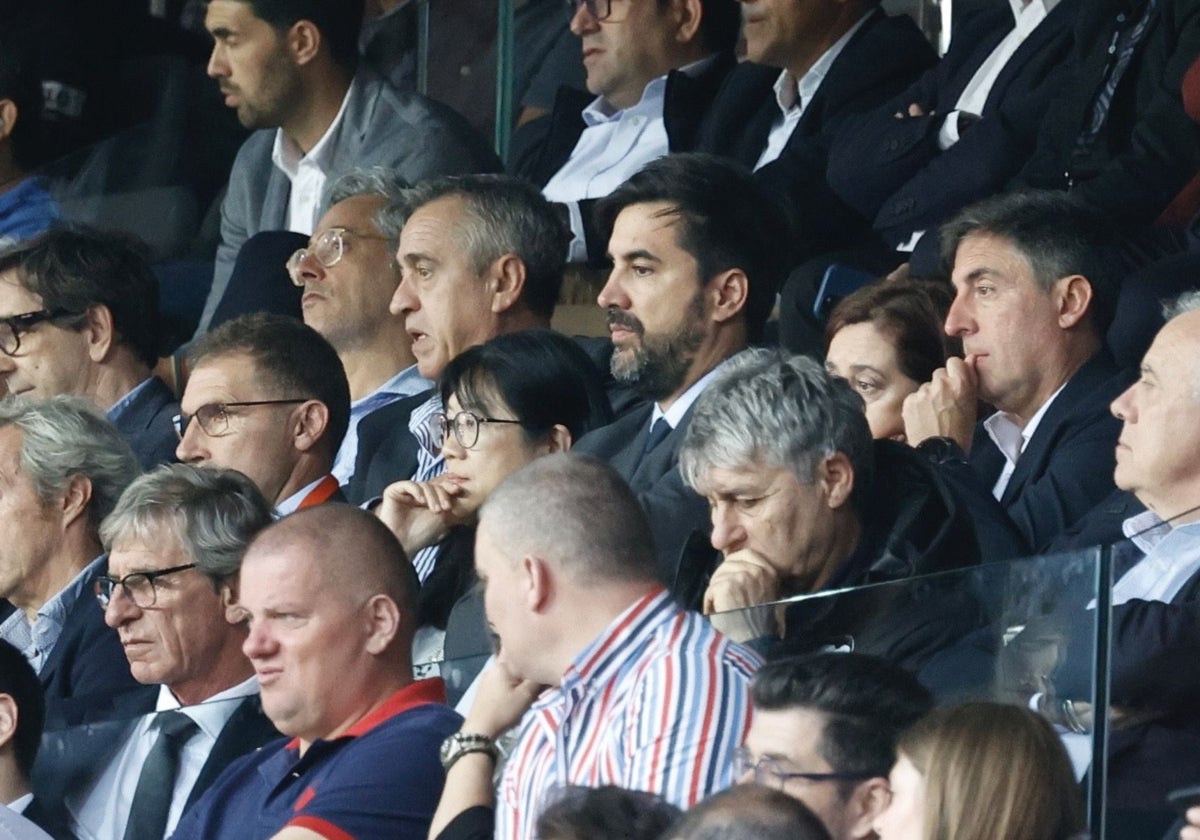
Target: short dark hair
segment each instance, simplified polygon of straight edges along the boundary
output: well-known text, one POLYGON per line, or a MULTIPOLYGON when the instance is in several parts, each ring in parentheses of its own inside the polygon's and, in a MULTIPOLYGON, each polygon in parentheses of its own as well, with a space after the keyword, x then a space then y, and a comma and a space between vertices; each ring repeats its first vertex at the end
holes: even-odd
POLYGON ((825 333, 825 345, 827 350, 836 333, 845 327, 861 323, 870 323, 887 336, 894 346, 901 373, 919 384, 931 381, 934 371, 944 366, 948 354, 947 339, 943 326, 947 309, 940 306, 926 289, 931 283, 913 281, 876 282, 856 291, 839 302, 831 314, 825 333))
POLYGON ((341 361, 333 347, 317 331, 292 317, 268 313, 254 313, 240 316, 224 323, 198 340, 188 353, 188 364, 193 370, 208 358, 231 355, 245 355, 252 361, 262 384, 275 396, 281 398, 314 398, 324 403, 329 412, 329 426, 325 436, 332 452, 336 452, 348 429, 350 397, 348 381, 341 361))
POLYGON ((527 271, 520 302, 536 315, 548 318, 552 314, 560 292, 571 234, 563 219, 537 188, 528 182, 508 175, 488 174, 470 174, 430 179, 404 191, 401 199, 382 212, 381 229, 386 235, 397 235, 409 217, 423 206, 443 198, 457 198, 463 203, 464 217, 454 233, 478 274, 501 257, 512 252, 521 259, 527 271))
POLYGON ((534 329, 501 335, 467 350, 449 362, 438 383, 443 405, 455 394, 464 410, 481 410, 490 408, 497 397, 507 405, 532 439, 542 438, 557 424, 565 425, 575 442, 588 431, 611 422, 612 410, 599 373, 584 350, 574 340, 548 329, 534 329))
POLYGON ((45 720, 45 707, 43 690, 36 673, 23 654, 8 642, 0 639, 0 694, 6 694, 13 698, 18 710, 17 726, 13 741, 14 751, 18 769, 27 781, 30 777, 42 736, 45 720))
POLYGON ((750 343, 761 342, 764 327, 775 302, 776 293, 792 264, 793 241, 790 211, 747 168, 735 162, 707 153, 670 154, 649 163, 596 205, 595 216, 604 241, 609 241, 618 214, 631 205, 667 202, 680 220, 679 245, 697 260, 702 284, 726 269, 741 268, 749 279, 748 297, 743 316, 750 343))
POLYGON ((702 12, 699 34, 701 46, 712 52, 732 51, 736 48, 740 26, 740 4, 735 0, 701 0, 702 12))
POLYGON ((820 742, 820 752, 834 772, 886 777, 895 759, 896 742, 902 732, 930 711, 933 704, 932 696, 909 672, 879 657, 853 653, 819 653, 769 662, 757 672, 752 687, 754 709, 774 711, 802 708, 820 712, 827 720, 820 742))
POLYGON ((958 248, 968 236, 989 235, 1006 241, 1024 256, 1031 266, 1035 282, 1047 293, 1060 278, 1076 274, 1086 277, 1094 294, 1089 315, 1097 334, 1102 337, 1112 322, 1121 283, 1120 261, 1117 257, 1113 225, 1102 215, 1067 193, 1049 190, 1031 190, 1003 194, 986 199, 964 209, 940 229, 942 266, 947 275, 951 275, 958 248))
POLYGON ((364 0, 238 0, 251 6, 256 17, 268 23, 277 30, 286 30, 300 20, 307 20, 315 25, 329 47, 331 56, 338 65, 351 72, 356 69, 359 61, 358 40, 362 24, 365 4, 364 0))
POLYGON ((800 800, 781 791, 756 784, 740 784, 707 798, 692 808, 666 837, 670 840, 831 840, 828 830, 817 816, 800 800))
POLYGON ((572 786, 565 789, 539 816, 536 825, 536 835, 544 840, 592 840, 596 838, 621 838, 625 840, 656 840, 674 823, 681 813, 679 809, 656 794, 609 785, 597 788, 572 786))
POLYGON ((17 108, 18 118, 10 133, 13 155, 17 165, 23 169, 28 169, 40 164, 38 141, 41 129, 42 95, 30 45, 18 37, 18 29, 12 28, 7 30, 0 38, 0 99, 10 99, 17 108))
POLYGON ((152 368, 157 364, 161 347, 161 326, 158 284, 146 257, 143 243, 127 234, 74 224, 57 226, 0 255, 0 272, 14 271, 23 287, 41 297, 46 310, 62 309, 79 317, 62 322, 75 328, 82 327, 88 307, 102 304, 111 312, 116 333, 141 362, 152 368))

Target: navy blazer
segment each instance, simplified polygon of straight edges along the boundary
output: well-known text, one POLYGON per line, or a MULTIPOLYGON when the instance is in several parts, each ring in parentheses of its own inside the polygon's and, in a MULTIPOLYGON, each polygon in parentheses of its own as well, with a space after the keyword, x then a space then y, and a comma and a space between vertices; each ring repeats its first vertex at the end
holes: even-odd
MULTIPOLYGON (((1114 490, 1115 445, 1122 425, 1109 411, 1110 402, 1128 386, 1131 375, 1119 370, 1107 351, 1101 351, 1074 374, 1048 409, 1018 461, 1000 502, 1034 552, 1040 552, 1114 490)), ((969 458, 972 468, 987 489, 993 487, 1004 466, 1005 458, 980 424, 976 428, 969 458)))
POLYGON ((623 415, 613 423, 588 433, 573 447, 573 451, 591 455, 607 462, 623 477, 637 496, 647 514, 655 544, 661 580, 677 595, 681 595, 679 585, 695 576, 679 568, 681 557, 686 555, 690 562, 700 562, 694 551, 685 552, 685 548, 693 548, 700 538, 706 541, 711 530, 711 521, 707 501, 684 484, 678 465, 678 454, 695 406, 691 407, 676 427, 650 452, 643 456, 654 407, 652 402, 623 415))
MULTIPOLYGON (((873 108, 909 85, 916 77, 936 62, 936 53, 910 17, 902 15, 891 17, 876 9, 868 18, 833 62, 778 159, 760 169, 756 175, 794 208, 801 224, 799 246, 803 254, 823 253, 855 244, 869 226, 867 219, 840 200, 830 188, 825 176, 830 148, 840 126, 853 115, 873 108)), ((780 69, 744 62, 730 73, 700 129, 696 149, 730 157, 753 168, 766 145, 772 124, 780 114, 773 88, 780 69)))
POLYGON ((179 440, 173 424, 173 418, 180 413, 180 406, 170 388, 156 376, 151 376, 148 383, 125 408, 114 422, 116 428, 130 445, 142 469, 147 471, 160 464, 177 461, 175 453, 179 440))
POLYGON ((411 412, 427 401, 435 392, 429 389, 387 405, 365 416, 358 425, 358 448, 353 476, 344 490, 346 498, 351 504, 360 505, 381 495, 385 487, 393 482, 412 478, 417 468, 417 441, 407 428, 411 412))
POLYGON ((1007 2, 981 12, 962 22, 946 55, 907 89, 877 108, 846 120, 832 146, 827 174, 832 190, 851 207, 873 221, 873 227, 893 247, 909 239, 914 231, 932 229, 964 206, 1002 190, 1031 154, 1043 114, 1065 75, 1064 65, 1072 44, 1072 28, 1081 0, 1062 0, 1020 45, 995 80, 976 122, 962 132, 959 141, 943 152, 936 141, 941 127, 975 73, 1016 24, 1007 2), (926 115, 913 118, 907 113, 910 104, 919 103, 926 115))
POLYGON ((92 593, 92 580, 107 572, 107 560, 85 582, 84 591, 67 614, 61 633, 45 662, 39 676, 45 692, 47 729, 63 728, 93 721, 112 719, 126 713, 131 704, 136 706, 145 688, 134 679, 117 633, 104 624, 104 611, 92 593))

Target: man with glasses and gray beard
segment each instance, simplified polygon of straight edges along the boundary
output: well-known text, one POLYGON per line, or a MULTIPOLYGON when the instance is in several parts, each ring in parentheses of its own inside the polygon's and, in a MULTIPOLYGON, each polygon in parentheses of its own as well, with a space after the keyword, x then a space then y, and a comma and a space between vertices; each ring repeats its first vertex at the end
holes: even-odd
POLYGON ((630 485, 650 517, 662 580, 687 602, 696 600, 694 568, 707 565, 708 503, 684 485, 676 459, 695 402, 725 361, 759 340, 789 260, 790 227, 786 210, 741 166, 709 155, 671 155, 650 163, 598 205, 596 214, 606 234, 613 268, 597 300, 606 309, 614 350, 610 367, 615 378, 634 387, 651 403, 582 438, 575 449, 607 460, 630 485), (704 558, 691 558, 693 548, 704 550, 704 558))

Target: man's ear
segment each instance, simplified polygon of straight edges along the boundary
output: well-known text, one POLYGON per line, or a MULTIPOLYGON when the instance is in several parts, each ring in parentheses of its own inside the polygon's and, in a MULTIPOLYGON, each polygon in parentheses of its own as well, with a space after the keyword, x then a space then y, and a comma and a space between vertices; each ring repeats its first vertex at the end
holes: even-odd
POLYGON ((843 453, 838 451, 824 460, 820 465, 818 479, 822 484, 826 493, 828 506, 833 510, 842 507, 851 497, 854 485, 854 470, 849 458, 843 453))
POLYGON ((313 22, 302 18, 290 27, 285 36, 288 49, 294 63, 298 66, 303 66, 314 60, 319 53, 322 43, 321 32, 313 22))
POLYGON ((498 314, 511 310, 521 298, 527 277, 527 271, 524 261, 515 254, 509 253, 500 257, 489 267, 488 276, 490 282, 491 304, 491 312, 498 314))
POLYGON ((554 579, 549 564, 543 559, 527 554, 520 562, 521 572, 523 576, 527 608, 536 613, 542 612, 553 595, 554 579))
POLYGON ((701 0, 676 0, 672 5, 672 10, 675 16, 675 42, 682 44, 690 44, 696 41, 699 35, 703 12, 703 5, 701 0))
POLYGON ((19 718, 19 710, 15 700, 10 694, 0 693, 0 751, 9 745, 15 736, 19 718))
POLYGON ((548 434, 548 444, 547 454, 551 454, 568 451, 573 444, 572 436, 569 430, 563 424, 555 424, 548 434))
POLYGON ((324 437, 328 429, 330 420, 330 413, 328 408, 321 400, 311 399, 302 404, 294 413, 295 423, 293 435, 295 448, 302 452, 307 452, 313 449, 324 437))
POLYGON ((370 599, 364 607, 364 620, 368 621, 366 650, 373 655, 379 655, 386 651, 399 631, 401 620, 400 608, 391 597, 378 593, 370 599))
POLYGON ((107 359, 116 343, 117 339, 112 312, 108 307, 102 304, 94 304, 89 306, 85 314, 86 321, 82 329, 87 342, 88 354, 92 361, 98 363, 107 359))
POLYGON ((1058 325, 1064 330, 1077 326, 1090 311, 1093 298, 1093 291, 1090 281, 1081 275, 1071 275, 1059 279, 1055 284, 1054 291, 1058 314, 1058 325))
POLYGON ((741 269, 733 268, 719 273, 708 281, 705 292, 712 305, 712 319, 720 324, 731 320, 744 311, 748 300, 749 288, 748 278, 741 269))
POLYGON ((18 109, 14 101, 10 99, 5 98, 0 100, 0 140, 10 138, 20 116, 18 109))
POLYGON ((873 828, 874 819, 886 808, 889 798, 887 780, 881 777, 872 777, 856 785, 846 802, 847 828, 847 836, 855 840, 865 840, 876 837, 873 828))
POLYGON ((81 474, 70 475, 61 500, 61 509, 62 525, 64 529, 81 516, 86 517, 92 494, 92 482, 88 477, 81 474))

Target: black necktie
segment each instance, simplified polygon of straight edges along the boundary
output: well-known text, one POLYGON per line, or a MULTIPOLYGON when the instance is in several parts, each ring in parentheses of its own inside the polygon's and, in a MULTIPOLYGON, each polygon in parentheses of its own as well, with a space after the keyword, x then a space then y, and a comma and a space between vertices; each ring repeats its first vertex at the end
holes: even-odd
POLYGON ((653 424, 647 437, 643 453, 643 457, 648 454, 664 440, 670 433, 673 429, 664 417, 660 417, 653 424))
POLYGON ((166 711, 158 714, 154 726, 160 731, 143 765, 136 788, 123 840, 160 840, 164 837, 179 764, 180 754, 184 745, 200 728, 192 719, 179 711, 166 711))

